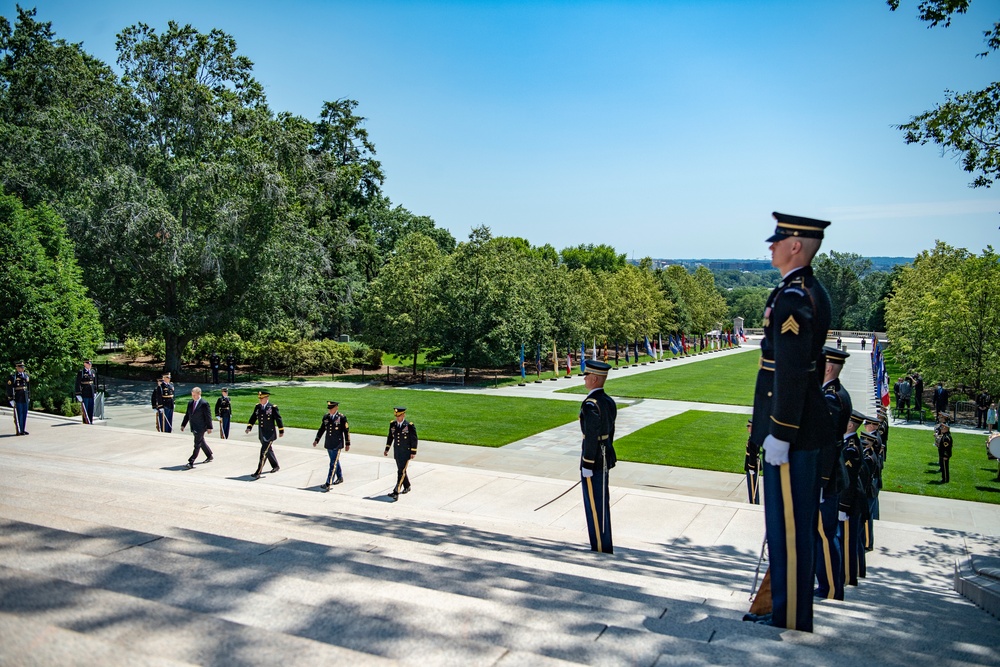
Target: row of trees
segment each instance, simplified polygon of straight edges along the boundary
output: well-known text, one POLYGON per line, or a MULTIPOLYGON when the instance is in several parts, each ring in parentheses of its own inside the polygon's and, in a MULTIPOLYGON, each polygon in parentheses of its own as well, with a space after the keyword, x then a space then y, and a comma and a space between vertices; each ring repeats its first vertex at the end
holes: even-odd
POLYGON ((984 388, 995 396, 1000 394, 1000 258, 990 246, 979 255, 938 242, 934 249, 920 253, 912 265, 901 269, 887 307, 888 335, 897 358, 904 368, 919 371, 931 381, 940 380, 951 386, 962 384, 977 390, 984 388))

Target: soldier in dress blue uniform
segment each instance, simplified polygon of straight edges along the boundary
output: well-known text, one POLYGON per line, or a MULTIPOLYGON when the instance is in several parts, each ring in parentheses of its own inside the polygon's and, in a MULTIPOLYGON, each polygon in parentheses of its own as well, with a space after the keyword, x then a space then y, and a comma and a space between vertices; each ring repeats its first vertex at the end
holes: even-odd
POLYGON ((324 446, 328 453, 330 461, 328 475, 322 488, 328 491, 332 486, 343 482, 342 469, 339 460, 342 451, 350 449, 350 434, 347 416, 339 412, 339 401, 327 401, 328 413, 323 418, 312 447, 317 447, 321 437, 325 436, 324 446))
POLYGON ((825 362, 822 350, 830 323, 830 301, 825 289, 814 276, 811 265, 829 222, 775 213, 776 231, 769 239, 773 265, 783 277, 766 302, 760 366, 755 389, 751 438, 764 449, 764 504, 773 606, 773 617, 760 621, 779 627, 811 631, 813 623, 813 588, 815 572, 815 529, 818 514, 819 486, 818 463, 820 450, 834 428, 821 388, 825 362))
POLYGON ((228 374, 228 382, 232 385, 235 381, 235 373, 236 361, 234 355, 230 353, 226 358, 226 363, 228 374))
POLYGON ((844 559, 844 573, 845 585, 857 586, 859 573, 859 554, 864 555, 861 525, 866 501, 862 478, 863 449, 857 431, 867 418, 855 409, 851 414, 842 452, 842 459, 848 474, 848 484, 839 495, 839 506, 840 534, 844 559))
POLYGON ((874 452, 877 445, 877 435, 873 432, 866 429, 874 422, 866 420, 865 428, 860 429, 858 433, 861 445, 861 469, 860 476, 862 493, 862 508, 859 527, 859 534, 857 555, 858 571, 858 578, 866 578, 866 553, 872 549, 872 525, 871 504, 875 494, 875 482, 877 467, 877 463, 874 452))
POLYGON ((405 419, 406 407, 395 407, 394 411, 395 419, 390 422, 384 456, 388 456, 391 447, 397 467, 397 482, 388 496, 396 501, 400 493, 406 494, 410 491, 411 486, 407 473, 408 462, 416 456, 418 441, 415 425, 405 419))
POLYGON ((748 503, 760 505, 759 483, 760 471, 760 447, 750 436, 752 429, 752 418, 747 423, 747 428, 748 436, 745 453, 745 460, 744 464, 748 493, 748 503))
POLYGON ((828 442, 821 448, 819 469, 821 489, 821 498, 816 534, 816 574, 818 585, 814 593, 816 597, 840 600, 844 599, 843 553, 839 535, 839 495, 849 481, 841 458, 844 439, 853 408, 850 395, 840 382, 839 376, 849 355, 841 349, 828 347, 823 348, 826 358, 826 366, 823 389, 834 427, 828 442))
POLYGON ((214 350, 210 356, 210 365, 212 377, 212 384, 218 384, 219 382, 220 356, 214 350))
POLYGON ((258 422, 258 435, 261 447, 258 467, 251 477, 256 480, 260 478, 265 460, 272 466, 271 473, 275 473, 281 470, 273 450, 273 443, 277 438, 282 437, 284 432, 283 423, 277 406, 269 402, 269 392, 261 391, 258 394, 259 403, 254 409, 247 426, 246 433, 250 433, 254 424, 258 422))
POLYGON ((616 454, 613 446, 617 408, 613 399, 605 393, 603 387, 610 369, 608 364, 597 361, 588 361, 585 370, 585 385, 590 391, 581 406, 579 417, 583 437, 580 467, 584 509, 592 551, 607 553, 613 553, 613 543, 610 510, 609 485, 609 470, 616 465, 616 454))
POLYGON ((97 373, 93 370, 91 359, 84 360, 84 368, 79 371, 75 383, 75 393, 77 402, 81 403, 82 409, 82 420, 84 424, 92 424, 93 420, 95 399, 97 388, 97 373))
POLYGON ((30 378, 27 372, 23 361, 15 363, 15 372, 9 376, 7 384, 7 399, 9 404, 13 409, 13 415, 16 435, 29 435, 25 429, 28 410, 30 403, 30 378))
POLYGON ((151 400, 153 409, 156 411, 156 419, 157 431, 168 433, 172 433, 172 423, 174 408, 174 401, 175 389, 171 379, 171 374, 168 372, 162 375, 161 380, 154 389, 151 400))
POLYGON ((865 551, 872 551, 874 547, 874 521, 879 519, 879 495, 882 485, 882 472, 884 465, 883 453, 884 449, 881 432, 883 421, 881 413, 876 422, 866 422, 864 429, 871 436, 870 449, 866 446, 863 456, 864 460, 868 467, 866 471, 869 475, 867 491, 868 505, 866 514, 867 518, 864 537, 865 551))
POLYGON ((231 400, 228 394, 228 388, 222 388, 222 394, 217 400, 214 407, 214 415, 220 422, 221 427, 220 432, 223 439, 229 439, 232 411, 231 400))
POLYGON ((938 430, 938 435, 936 436, 935 443, 939 451, 940 470, 942 475, 942 484, 950 482, 950 460, 953 450, 953 440, 950 432, 950 428, 947 423, 942 422, 938 430))

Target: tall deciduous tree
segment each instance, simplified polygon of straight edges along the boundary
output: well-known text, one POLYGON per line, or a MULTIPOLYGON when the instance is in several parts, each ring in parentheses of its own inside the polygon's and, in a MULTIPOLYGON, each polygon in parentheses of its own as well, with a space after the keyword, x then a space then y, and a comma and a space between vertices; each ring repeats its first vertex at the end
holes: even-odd
MULTIPOLYGON (((916 115, 907 123, 897 126, 904 134, 906 143, 933 144, 940 146, 943 152, 956 156, 965 171, 974 175, 971 187, 989 187, 1000 174, 1000 82, 994 82, 982 90, 960 93, 945 90, 945 102, 936 106, 933 110, 916 115)), ((921 0, 917 17, 931 26, 949 27, 954 14, 965 14, 972 0, 921 0)), ((984 58, 1000 47, 1000 20, 983 32, 987 49, 977 55, 984 58)), ((886 0, 892 11, 899 9, 900 0, 886 0)))
POLYGON ((817 277, 826 289, 830 297, 831 305, 831 328, 840 329, 845 327, 845 315, 856 307, 861 297, 861 282, 871 269, 871 260, 854 253, 840 253, 835 250, 828 253, 822 253, 815 258, 813 265, 817 277))
POLYGON ((934 249, 919 254, 912 265, 901 270, 887 308, 888 334, 900 359, 908 369, 919 370, 932 380, 940 380, 950 385, 961 383, 974 388, 986 388, 993 392, 1000 390, 1000 306, 996 296, 996 287, 1000 282, 1000 258, 989 246, 979 257, 938 241, 934 249))
POLYGON ((429 341, 436 326, 435 310, 438 306, 433 292, 445 259, 435 241, 420 233, 412 233, 398 243, 394 254, 371 285, 364 302, 366 337, 369 343, 394 354, 413 356, 413 373, 416 374, 418 354, 429 341))
POLYGON ((79 368, 83 358, 92 356, 104 338, 95 306, 87 296, 73 252, 73 245, 65 233, 65 224, 48 206, 41 204, 31 209, 25 209, 18 198, 4 194, 0 199, 0 264, 4 267, 0 274, 0 359, 25 361, 32 378, 32 399, 49 409, 61 407, 72 391, 75 369, 79 368))

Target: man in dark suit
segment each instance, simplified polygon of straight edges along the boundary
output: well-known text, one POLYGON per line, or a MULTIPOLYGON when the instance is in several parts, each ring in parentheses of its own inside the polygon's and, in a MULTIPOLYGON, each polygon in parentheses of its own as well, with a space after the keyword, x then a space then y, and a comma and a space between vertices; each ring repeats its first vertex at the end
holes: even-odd
POLYGON ((255 422, 259 424, 258 434, 261 447, 258 467, 252 476, 255 480, 260 478, 265 459, 271 464, 272 468, 270 472, 275 473, 281 470, 273 450, 273 442, 278 438, 283 436, 283 422, 277 406, 269 402, 269 392, 258 391, 259 404, 255 406, 254 410, 249 420, 245 433, 250 434, 255 422))
POLYGON ((819 249, 828 222, 774 212, 777 226, 769 241, 773 265, 782 274, 782 280, 769 296, 764 313, 764 338, 761 343, 761 359, 755 390, 751 438, 764 448, 764 504, 773 606, 772 618, 759 621, 778 627, 812 631, 813 586, 815 573, 815 530, 819 507, 819 451, 835 430, 821 389, 825 360, 822 350, 831 320, 829 295, 813 274, 811 261, 819 249))
POLYGON ((203 450, 206 457, 204 464, 214 460, 212 452, 207 443, 205 438, 207 434, 212 432, 213 420, 210 407, 206 401, 202 399, 202 390, 198 387, 194 387, 191 392, 192 399, 189 401, 181 427, 182 433, 190 421, 194 440, 194 449, 188 460, 187 469, 193 469, 199 450, 203 450))
POLYGON ((579 417, 583 438, 580 466, 585 514, 592 551, 604 553, 613 553, 613 543, 610 512, 609 483, 609 470, 616 465, 616 454, 613 446, 617 408, 614 401, 603 389, 610 366, 600 361, 588 361, 585 370, 585 385, 590 391, 581 406, 579 417))
POLYGON ((397 467, 397 482, 389 496, 395 501, 400 493, 407 494, 410 490, 411 486, 407 473, 408 462, 415 457, 418 443, 415 425, 405 419, 406 407, 396 407, 394 411, 395 419, 390 423, 384 456, 388 456, 391 447, 397 467))

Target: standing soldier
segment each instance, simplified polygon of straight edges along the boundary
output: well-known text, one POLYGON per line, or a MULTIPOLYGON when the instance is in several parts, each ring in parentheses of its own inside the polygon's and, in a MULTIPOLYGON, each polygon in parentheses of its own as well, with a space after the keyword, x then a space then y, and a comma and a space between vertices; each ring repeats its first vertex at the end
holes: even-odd
POLYGON ((235 371, 236 363, 234 355, 231 353, 226 356, 226 362, 228 374, 228 382, 232 385, 235 381, 235 371))
POLYGON ((13 409, 13 413, 16 435, 29 435, 25 429, 28 410, 30 403, 29 375, 25 370, 24 361, 18 361, 15 365, 15 372, 9 376, 7 384, 7 399, 9 404, 13 409))
POLYGON ((217 352, 213 351, 210 357, 210 365, 212 376, 212 384, 219 384, 219 378, 220 358, 217 352))
POLYGON ((950 483, 950 458, 952 457, 953 445, 953 441, 950 432, 950 428, 947 423, 941 423, 939 430, 939 434, 935 441, 939 451, 940 468, 942 476, 941 484, 950 483))
POLYGON ((170 380, 172 375, 168 372, 162 375, 161 380, 154 389, 152 397, 152 407, 156 411, 157 427, 158 432, 172 433, 172 422, 174 407, 174 395, 175 391, 173 383, 170 380))
POLYGON ((977 424, 977 428, 982 429, 986 429, 986 417, 991 401, 991 395, 983 388, 976 397, 976 404, 977 408, 976 412, 977 424))
POLYGON ((760 364, 754 395, 752 439, 764 449, 764 503, 773 608, 772 619, 759 621, 781 628, 813 631, 813 588, 815 573, 815 529, 819 508, 819 451, 834 429, 821 388, 824 359, 822 350, 830 324, 830 302, 826 291, 815 277, 810 263, 819 249, 828 222, 774 212, 777 226, 769 241, 773 265, 783 277, 766 302, 760 364))
POLYGON ((760 449, 750 436, 752 428, 752 418, 747 423, 748 440, 746 446, 744 467, 746 476, 749 503, 760 505, 759 486, 760 460, 760 449))
POLYGON ((269 402, 269 392, 258 391, 259 404, 255 406, 254 410, 248 422, 246 433, 250 433, 255 422, 258 423, 258 435, 261 447, 258 467, 251 477, 256 480, 260 478, 265 459, 272 465, 271 473, 275 473, 281 470, 273 450, 273 442, 278 438, 283 436, 283 422, 277 406, 269 402))
POLYGON ((616 454, 613 446, 617 408, 614 401, 603 389, 610 366, 604 362, 592 361, 587 363, 585 370, 585 385, 589 392, 581 406, 579 416, 583 437, 580 467, 585 513, 592 552, 613 553, 613 544, 610 511, 609 484, 609 470, 616 465, 616 454))
POLYGON ((418 441, 415 425, 405 419, 406 407, 396 407, 394 411, 395 417, 394 421, 390 422, 384 456, 388 456, 391 447, 397 467, 397 482, 389 496, 396 502, 400 493, 409 493, 411 486, 407 473, 408 462, 416 456, 418 441))
POLYGON ((315 448, 321 437, 325 435, 324 445, 329 455, 330 463, 328 474, 322 487, 326 492, 334 485, 343 483, 342 469, 339 460, 342 450, 350 451, 350 435, 347 417, 338 411, 339 402, 333 401, 327 401, 328 413, 324 416, 313 444, 315 448))
POLYGON ((92 368, 92 363, 90 359, 84 360, 84 368, 79 371, 76 379, 75 388, 76 400, 81 404, 82 410, 82 420, 84 424, 92 424, 93 420, 95 400, 97 385, 97 374, 92 368))
POLYGON ((819 506, 819 518, 817 523, 815 568, 818 586, 815 592, 817 597, 840 600, 844 600, 844 580, 842 547, 839 534, 839 495, 847 483, 847 474, 841 458, 844 439, 853 408, 850 395, 840 382, 839 378, 849 354, 838 348, 823 347, 826 358, 823 391, 832 419, 834 429, 820 451, 819 475, 822 495, 819 506))
POLYGON ((862 486, 862 447, 857 431, 866 418, 859 411, 852 411, 844 441, 842 456, 848 476, 848 484, 839 496, 842 549, 844 558, 844 573, 845 585, 857 586, 859 571, 859 550, 863 556, 863 544, 860 538, 861 532, 860 528, 862 519, 865 496, 862 486))
POLYGON ((216 401, 214 409, 214 415, 220 422, 220 434, 222 439, 229 439, 232 410, 231 401, 229 397, 227 388, 222 388, 222 394, 216 401))

